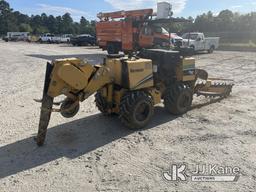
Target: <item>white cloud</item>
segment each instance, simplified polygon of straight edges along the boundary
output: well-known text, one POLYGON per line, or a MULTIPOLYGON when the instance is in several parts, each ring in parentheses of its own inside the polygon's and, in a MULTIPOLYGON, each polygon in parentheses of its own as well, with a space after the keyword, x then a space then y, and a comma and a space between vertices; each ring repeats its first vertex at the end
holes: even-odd
POLYGON ((235 6, 231 6, 230 9, 233 11, 238 11, 242 9, 244 7, 241 5, 233 5, 235 6))
POLYGON ((251 2, 252 7, 253 6, 256 6, 256 0, 255 2, 251 2))
POLYGON ((49 14, 56 16, 62 15, 66 13, 70 13, 73 18, 75 21, 79 21, 81 17, 82 16, 83 16, 90 19, 92 18, 92 15, 91 15, 87 12, 71 8, 67 7, 58 6, 54 6, 46 4, 37 4, 38 8, 38 12, 49 14))
POLYGON ((232 8, 230 9, 238 9, 244 7, 241 5, 235 5, 230 7, 232 8))
MULTIPOLYGON (((122 10, 140 9, 149 8, 155 8, 159 0, 103 0, 113 6, 115 9, 122 10)), ((182 12, 186 6, 187 0, 171 0, 166 2, 171 2, 171 5, 172 3, 174 13, 178 14, 182 12)), ((164 0, 160 0, 162 1, 164 0)))

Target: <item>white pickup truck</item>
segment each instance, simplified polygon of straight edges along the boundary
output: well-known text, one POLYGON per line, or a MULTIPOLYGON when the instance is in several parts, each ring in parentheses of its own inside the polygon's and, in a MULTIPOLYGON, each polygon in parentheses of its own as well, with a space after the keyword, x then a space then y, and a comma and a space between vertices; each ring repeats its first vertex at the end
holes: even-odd
POLYGON ((49 33, 45 34, 42 34, 44 35, 40 36, 39 42, 41 43, 45 43, 43 42, 48 43, 60 43, 61 42, 61 38, 49 33))
POLYGON ((213 53, 213 51, 219 47, 219 42, 220 38, 218 37, 211 37, 205 38, 204 34, 202 33, 192 32, 194 33, 187 33, 182 36, 183 40, 183 47, 189 47, 193 49, 195 51, 193 52, 204 51, 208 51, 208 53, 213 53))
POLYGON ((47 43, 70 43, 70 39, 72 36, 72 34, 65 34, 61 36, 56 36, 52 34, 48 33, 46 34, 45 34, 41 36, 40 37, 39 42, 44 43, 44 42, 47 43))

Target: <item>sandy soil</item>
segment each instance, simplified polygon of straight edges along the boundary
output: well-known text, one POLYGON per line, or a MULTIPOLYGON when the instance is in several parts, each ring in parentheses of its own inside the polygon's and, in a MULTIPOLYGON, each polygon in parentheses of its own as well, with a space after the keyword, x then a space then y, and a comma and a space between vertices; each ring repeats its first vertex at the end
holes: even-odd
POLYGON ((125 191, 142 192, 151 191, 155 192, 162 191, 170 192, 183 191, 196 192, 255 191, 256 185, 256 89, 256 53, 244 52, 216 52, 210 55, 206 54, 200 54, 196 56, 198 66, 208 70, 212 76, 230 78, 234 78, 236 85, 230 98, 210 104, 208 99, 202 98, 196 98, 192 110, 182 117, 171 116, 160 106, 156 107, 154 117, 150 125, 145 129, 138 132, 132 132, 123 127, 117 118, 103 117, 95 107, 94 98, 91 98, 82 104, 80 113, 73 119, 64 119, 58 114, 53 115, 50 123, 46 145, 38 149, 33 139, 37 131, 40 107, 33 99, 41 97, 46 60, 62 57, 68 57, 72 56, 86 58, 94 63, 100 62, 104 56, 104 52, 96 48, 73 47, 62 45, 44 45, 21 43, 8 43, 0 42, 0 134, 0 191, 8 192, 19 191, 52 191, 56 192, 85 191, 125 191), (214 164, 241 167, 240 179, 235 183, 208 183, 180 182, 166 182, 162 176, 163 171, 169 170, 171 164, 183 162, 187 164, 214 164))

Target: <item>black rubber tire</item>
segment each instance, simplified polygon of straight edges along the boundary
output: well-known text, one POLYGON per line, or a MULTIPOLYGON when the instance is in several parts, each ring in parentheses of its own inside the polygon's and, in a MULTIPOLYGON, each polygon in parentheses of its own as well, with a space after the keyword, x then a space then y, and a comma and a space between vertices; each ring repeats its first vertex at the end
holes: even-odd
POLYGON ((193 93, 192 89, 188 86, 181 83, 177 83, 173 85, 166 89, 164 96, 164 103, 165 109, 169 112, 174 115, 180 115, 184 114, 188 111, 190 110, 192 104, 193 98, 193 93))
POLYGON ((118 48, 117 47, 114 43, 108 43, 107 46, 107 50, 108 54, 111 54, 109 55, 114 54, 118 54, 119 52, 118 48))
MULTIPOLYGON (((79 102, 72 110, 68 111, 61 111, 61 115, 66 118, 71 118, 75 116, 78 112, 80 108, 79 102)), ((69 107, 75 102, 69 99, 66 99, 61 105, 61 110, 64 110, 69 108, 69 107)))
POLYGON ((100 91, 98 91, 95 95, 95 100, 96 106, 100 112, 104 115, 113 115, 108 112, 108 104, 106 100, 102 95, 100 91))
POLYGON ((208 51, 209 55, 210 54, 214 52, 215 48, 216 47, 212 46, 211 47, 208 51))
POLYGON ((135 92, 131 92, 125 95, 121 100, 119 117, 124 125, 130 129, 135 130, 137 130, 145 127, 149 122, 154 113, 154 105, 153 100, 151 96, 145 92, 141 91, 137 91, 135 92))
POLYGON ((192 50, 192 54, 196 54, 195 47, 196 46, 192 45, 190 47, 192 50))

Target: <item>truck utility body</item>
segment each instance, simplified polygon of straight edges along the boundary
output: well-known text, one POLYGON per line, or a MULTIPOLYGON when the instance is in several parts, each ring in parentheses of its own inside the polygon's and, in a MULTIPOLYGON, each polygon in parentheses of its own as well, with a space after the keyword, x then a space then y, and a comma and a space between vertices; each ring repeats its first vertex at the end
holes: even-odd
POLYGON ((60 37, 60 42, 63 43, 70 43, 70 41, 73 36, 72 34, 65 34, 60 37))
POLYGON ((97 17, 101 20, 96 25, 97 40, 100 47, 104 50, 108 50, 108 54, 116 54, 120 51, 128 51, 126 52, 142 49, 140 48, 166 47, 170 46, 170 35, 168 31, 159 24, 162 19, 152 19, 153 15, 154 17, 153 9, 142 9, 144 10, 123 11, 108 13, 99 13, 97 17), (160 22, 154 22, 158 20, 160 22))
POLYGON ((207 37, 207 39, 203 33, 187 33, 182 36, 183 40, 183 45, 184 47, 188 47, 193 48, 193 49, 195 52, 200 51, 207 51, 210 53, 211 53, 216 49, 219 47, 219 42, 220 38, 218 37, 207 37))

